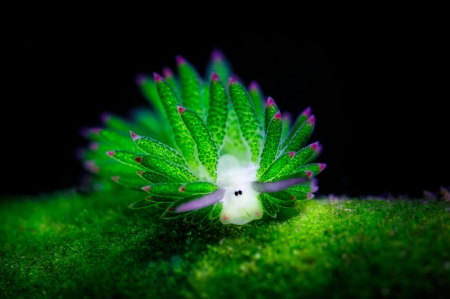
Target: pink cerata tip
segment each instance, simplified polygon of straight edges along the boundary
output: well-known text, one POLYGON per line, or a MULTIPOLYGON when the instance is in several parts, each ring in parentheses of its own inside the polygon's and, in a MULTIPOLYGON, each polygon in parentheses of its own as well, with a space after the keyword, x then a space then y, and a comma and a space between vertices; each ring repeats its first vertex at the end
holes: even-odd
POLYGON ((228 82, 230 85, 236 83, 236 80, 234 78, 230 77, 228 82))
POLYGON ((186 61, 182 56, 178 55, 176 56, 176 60, 177 64, 180 64, 178 65, 186 63, 186 61))
POLYGON ((305 116, 309 116, 311 113, 311 108, 309 107, 305 109, 302 114, 305 116))
POLYGON ((270 97, 268 97, 267 102, 268 107, 269 106, 273 106, 274 104, 274 100, 270 97))
POLYGON ((113 157, 115 153, 114 151, 110 151, 106 152, 107 155, 113 157))
POLYGON ((212 81, 219 81, 220 78, 219 77, 216 72, 213 72, 212 77, 212 81))
POLYGON ((111 177, 112 180, 118 182, 120 178, 119 176, 115 176, 111 177))
POLYGON ((181 114, 187 109, 181 106, 177 106, 178 110, 178 112, 181 114))
POLYGON ((130 131, 130 134, 133 140, 135 140, 139 138, 139 135, 135 134, 134 132, 130 131))
POLYGON ((314 124, 315 122, 315 116, 313 115, 309 117, 307 121, 309 122, 307 123, 314 124))
POLYGON ((156 83, 157 81, 157 83, 162 81, 163 79, 160 75, 155 72, 154 74, 153 72, 154 79, 156 83))

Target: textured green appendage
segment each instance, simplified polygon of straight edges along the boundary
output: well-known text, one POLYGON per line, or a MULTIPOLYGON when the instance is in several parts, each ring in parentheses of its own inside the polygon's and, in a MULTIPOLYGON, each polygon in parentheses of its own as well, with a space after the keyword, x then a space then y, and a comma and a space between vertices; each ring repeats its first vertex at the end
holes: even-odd
MULTIPOLYGON (((291 118, 289 113, 283 113, 282 118, 282 129, 281 140, 285 140, 285 139, 288 135, 289 131, 291 127, 291 118)), ((282 146, 281 148, 283 148, 282 146)))
POLYGON ((180 86, 179 82, 175 77, 171 69, 167 67, 166 67, 164 68, 163 69, 163 75, 165 79, 169 84, 175 92, 177 94, 181 94, 180 86))
POLYGON ((265 196, 270 202, 272 204, 278 207, 285 208, 294 208, 298 206, 298 204, 296 200, 285 200, 276 198, 270 195, 273 193, 269 193, 271 194, 265 194, 265 196))
POLYGON ((292 160, 294 152, 283 153, 277 160, 275 160, 266 172, 264 172, 260 179, 257 181, 264 182, 268 182, 273 181, 273 180, 284 167, 292 160))
POLYGON ((208 129, 200 117, 194 112, 188 109, 184 108, 180 106, 178 109, 184 123, 189 131, 197 146, 198 158, 205 168, 212 180, 216 183, 217 177, 217 173, 218 151, 217 146, 212 137, 208 129))
POLYGON ((143 190, 149 192, 151 196, 167 197, 172 198, 179 198, 177 197, 183 198, 190 195, 182 191, 183 184, 179 183, 158 183, 143 187, 143 190))
POLYGON ((165 176, 155 172, 151 171, 137 171, 138 176, 139 175, 149 183, 153 183, 172 182, 183 182, 185 181, 180 178, 169 178, 165 176))
POLYGON ((120 185, 127 187, 139 189, 149 183, 146 180, 139 176, 135 174, 134 175, 122 176, 112 176, 111 178, 112 180, 120 185))
POLYGON ((164 159, 183 166, 188 167, 183 157, 175 150, 166 145, 151 138, 147 137, 139 136, 131 132, 131 135, 134 140, 135 144, 142 150, 146 153, 152 155, 160 157, 164 159))
POLYGON ((311 186, 311 184, 308 180, 308 182, 297 185, 295 185, 284 190, 284 191, 289 192, 293 194, 297 193, 295 192, 309 193, 313 192, 313 190, 311 186))
POLYGON ((278 191, 280 192, 275 192, 269 193, 267 194, 275 198, 286 201, 291 201, 296 199, 294 195, 290 193, 283 191, 278 191))
POLYGON ((211 211, 213 207, 214 206, 209 206, 198 210, 193 213, 191 218, 190 221, 193 224, 199 224, 203 222, 203 223, 202 227, 206 227, 211 221, 208 216, 211 211))
POLYGON ((151 207, 157 205, 157 203, 144 199, 133 203, 128 206, 131 209, 142 209, 151 207))
POLYGON ((193 181, 197 181, 199 179, 195 175, 186 168, 180 165, 175 164, 169 161, 161 159, 160 157, 147 155, 145 156, 141 156, 141 165, 150 170, 167 177, 177 181, 181 179, 187 182, 193 181))
POLYGON ((187 162, 192 169, 197 169, 198 163, 196 159, 194 154, 195 150, 195 144, 180 115, 177 107, 180 103, 176 95, 168 83, 164 80, 159 75, 155 75, 155 80, 157 83, 158 92, 165 109, 166 113, 174 134, 175 142, 185 158, 187 162))
MULTIPOLYGON (((172 203, 178 200, 178 197, 166 197, 162 196, 150 195, 145 198, 146 201, 153 202, 153 204, 172 203)), ((164 208, 164 209, 167 208, 167 204, 164 208)))
POLYGON ((230 102, 229 105, 227 123, 227 127, 226 136, 224 142, 224 151, 227 153, 233 154, 237 159, 241 161, 245 161, 250 160, 251 153, 250 150, 245 143, 241 135, 238 118, 236 112, 230 102))
POLYGON ((204 82, 202 85, 202 90, 203 102, 204 108, 203 106, 203 111, 204 111, 202 116, 204 121, 206 122, 207 120, 208 114, 210 110, 210 86, 209 82, 207 83, 204 82))
POLYGON ((318 174, 324 169, 325 165, 326 164, 318 163, 312 163, 300 167, 296 170, 299 171, 311 172, 311 176, 314 176, 318 174))
POLYGON ((280 176, 279 180, 283 180, 293 178, 311 178, 317 175, 321 172, 322 172, 325 167, 325 164, 318 163, 314 163, 312 164, 308 164, 300 167, 294 172, 287 175, 280 176))
POLYGON ((238 119, 242 135, 249 147, 252 155, 251 159, 253 162, 257 162, 259 158, 261 147, 262 142, 261 127, 255 112, 248 94, 243 86, 239 83, 231 79, 229 87, 231 101, 238 117, 238 119))
POLYGON ((125 167, 121 162, 113 160, 103 154, 108 161, 103 161, 99 162, 97 159, 93 160, 89 160, 85 161, 86 166, 90 171, 94 173, 98 173, 106 177, 119 176, 132 176, 136 174, 136 169, 132 167, 125 167))
POLYGON ((153 195, 164 197, 184 197, 194 195, 202 195, 210 193, 215 191, 219 188, 214 184, 203 182, 195 182, 191 183, 182 184, 178 183, 160 183, 149 185, 143 189, 153 195))
POLYGON ((258 198, 261 202, 265 213, 266 213, 270 216, 275 218, 278 210, 276 206, 272 205, 268 198, 266 198, 266 194, 262 193, 260 193, 259 195, 258 193, 258 198))
MULTIPOLYGON (((93 137, 98 136, 98 140, 105 143, 106 144, 125 150, 135 150, 132 140, 130 140, 129 136, 126 136, 123 134, 111 129, 101 129, 99 130, 95 130, 95 133, 93 133, 93 137)), ((110 147, 110 149, 114 149, 112 148, 110 147)))
MULTIPOLYGON (((159 115, 166 119, 167 115, 166 114, 165 109, 161 100, 159 97, 157 88, 156 84, 153 79, 149 78, 145 76, 141 76, 136 80, 141 89, 141 91, 145 97, 156 110, 159 115)), ((131 128, 129 128, 124 132, 126 132, 131 128)))
POLYGON ((217 185, 207 182, 194 182, 190 183, 183 184, 184 188, 184 192, 188 194, 207 194, 211 193, 215 191, 219 188, 217 185))
POLYGON ((290 201, 295 200, 304 200, 309 198, 308 193, 296 190, 289 190, 289 192, 286 188, 286 190, 277 192, 269 193, 269 195, 275 198, 282 200, 286 200, 290 201))
POLYGON ((228 96, 224 84, 219 80, 215 79, 215 75, 211 81, 210 88, 210 100, 209 111, 207 119, 207 125, 210 132, 219 149, 223 146, 224 140, 226 132, 226 128, 228 112, 228 96))
POLYGON ((166 210, 160 217, 164 219, 170 219, 183 218, 195 212, 196 211, 183 212, 181 213, 175 212, 178 207, 190 201, 194 200, 198 198, 198 196, 190 196, 182 198, 181 198, 171 204, 166 210))
POLYGON ((142 132, 143 128, 141 126, 134 122, 130 122, 125 120, 120 117, 110 113, 104 113, 102 116, 102 120, 105 126, 109 128, 110 129, 122 132, 126 134, 129 130, 137 131, 138 132, 142 132))
POLYGON ((270 97, 269 97, 267 101, 267 103, 264 116, 265 122, 265 129, 266 133, 269 125, 269 124, 276 113, 280 111, 279 110, 274 100, 270 97))
POLYGON ((180 56, 177 57, 178 67, 178 72, 180 79, 181 87, 181 91, 182 105, 194 111, 202 116, 205 115, 202 94, 202 85, 201 80, 194 67, 183 58, 180 56))
POLYGON ((279 151, 280 140, 282 128, 282 124, 279 111, 272 119, 267 130, 267 134, 265 139, 263 151, 261 156, 260 167, 257 171, 257 178, 258 180, 261 176, 269 167, 273 162, 277 156, 279 151))
POLYGON ((138 153, 129 151, 121 150, 115 150, 117 151, 112 151, 106 152, 107 155, 125 164, 136 167, 137 168, 142 168, 139 162, 137 160, 136 162, 136 157, 141 157, 145 156, 141 153, 138 153))
POLYGON ((295 155, 283 169, 281 169, 279 173, 273 178, 275 179, 279 179, 279 178, 290 174, 296 171, 300 166, 304 165, 309 158, 313 155, 318 145, 318 143, 315 143, 303 148, 296 153, 295 154, 295 155))
POLYGON ((310 117, 311 109, 307 107, 297 118, 294 125, 290 131, 287 137, 284 139, 282 147, 287 151, 297 151, 305 145, 312 133, 314 129, 314 125, 315 121, 314 116, 310 117))
POLYGON ((303 123, 303 124, 296 132, 284 150, 287 151, 297 151, 303 147, 306 143, 311 135, 314 129, 315 123, 314 116, 311 116, 307 121, 303 123))
MULTIPOLYGON (((142 133, 145 132, 145 136, 153 138, 171 147, 176 147, 173 138, 172 134, 172 130, 169 123, 166 118, 159 116, 154 112, 149 110, 140 109, 133 112, 134 119, 135 119, 137 124, 141 126, 144 129, 142 133)), ((126 134, 128 138, 130 134, 126 134)), ((126 132, 128 133, 131 128, 126 132)))
POLYGON ((223 206, 221 205, 223 204, 215 204, 212 209, 211 212, 208 217, 209 217, 210 220, 218 219, 219 216, 222 211, 223 206))
POLYGON ((233 72, 230 64, 226 59, 221 51, 217 50, 216 50, 212 52, 210 61, 207 68, 207 72, 206 76, 207 78, 211 78, 212 74, 216 73, 222 82, 227 82, 233 72))
POLYGON ((264 103, 262 91, 256 82, 252 82, 249 86, 249 94, 252 101, 255 112, 258 117, 260 124, 264 125, 263 131, 267 129, 267 126, 265 124, 265 114, 263 104, 264 103))

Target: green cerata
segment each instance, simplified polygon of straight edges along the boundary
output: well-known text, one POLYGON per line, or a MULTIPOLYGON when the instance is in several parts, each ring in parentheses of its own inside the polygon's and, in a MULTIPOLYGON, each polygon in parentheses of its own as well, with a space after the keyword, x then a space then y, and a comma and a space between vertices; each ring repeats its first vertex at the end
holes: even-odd
POLYGON ((132 121, 110 114, 103 114, 104 128, 92 128, 85 130, 85 135, 91 142, 82 155, 85 167, 100 180, 107 181, 141 192, 141 199, 128 206, 133 209, 151 208, 162 211, 162 218, 170 219, 181 218, 202 228, 219 221, 224 224, 243 225, 255 219, 261 219, 264 214, 275 218, 280 208, 295 208, 299 200, 312 199, 317 188, 315 176, 325 168, 325 163, 311 163, 322 149, 319 143, 307 143, 314 129, 316 119, 308 107, 292 123, 288 114, 282 115, 272 97, 264 98, 257 83, 252 81, 247 88, 234 77, 229 63, 220 51, 214 50, 211 56, 205 78, 201 78, 194 67, 181 56, 177 56, 178 77, 168 68, 163 69, 162 75, 154 73, 152 77, 140 75, 135 80, 153 108, 136 111, 132 121))

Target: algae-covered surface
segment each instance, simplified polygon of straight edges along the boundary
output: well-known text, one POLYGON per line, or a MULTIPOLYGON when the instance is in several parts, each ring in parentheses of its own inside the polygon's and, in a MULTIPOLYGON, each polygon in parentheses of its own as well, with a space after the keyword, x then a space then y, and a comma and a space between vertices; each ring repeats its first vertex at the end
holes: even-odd
POLYGON ((376 298, 385 297, 400 298, 423 297, 445 298, 450 292, 450 202, 428 202, 424 200, 334 199, 327 198, 304 201, 297 209, 285 210, 275 219, 269 217, 241 226, 217 224, 203 230, 179 220, 160 220, 161 209, 130 210, 127 206, 134 201, 118 189, 81 195, 71 190, 37 197, 8 198, 0 202, 0 298, 224 298, 376 298))

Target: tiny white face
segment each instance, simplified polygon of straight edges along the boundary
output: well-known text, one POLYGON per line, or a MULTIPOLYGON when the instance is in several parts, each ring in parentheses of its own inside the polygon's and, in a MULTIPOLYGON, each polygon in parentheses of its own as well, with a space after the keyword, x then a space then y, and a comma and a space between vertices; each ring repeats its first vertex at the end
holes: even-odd
POLYGON ((255 165, 251 163, 243 167, 235 156, 227 154, 220 157, 218 164, 217 172, 218 174, 217 185, 225 190, 225 194, 222 200, 223 209, 220 215, 220 219, 223 224, 232 224, 243 225, 253 220, 262 218, 263 212, 262 204, 257 197, 259 193, 253 190, 251 183, 256 180, 256 169, 255 165))

